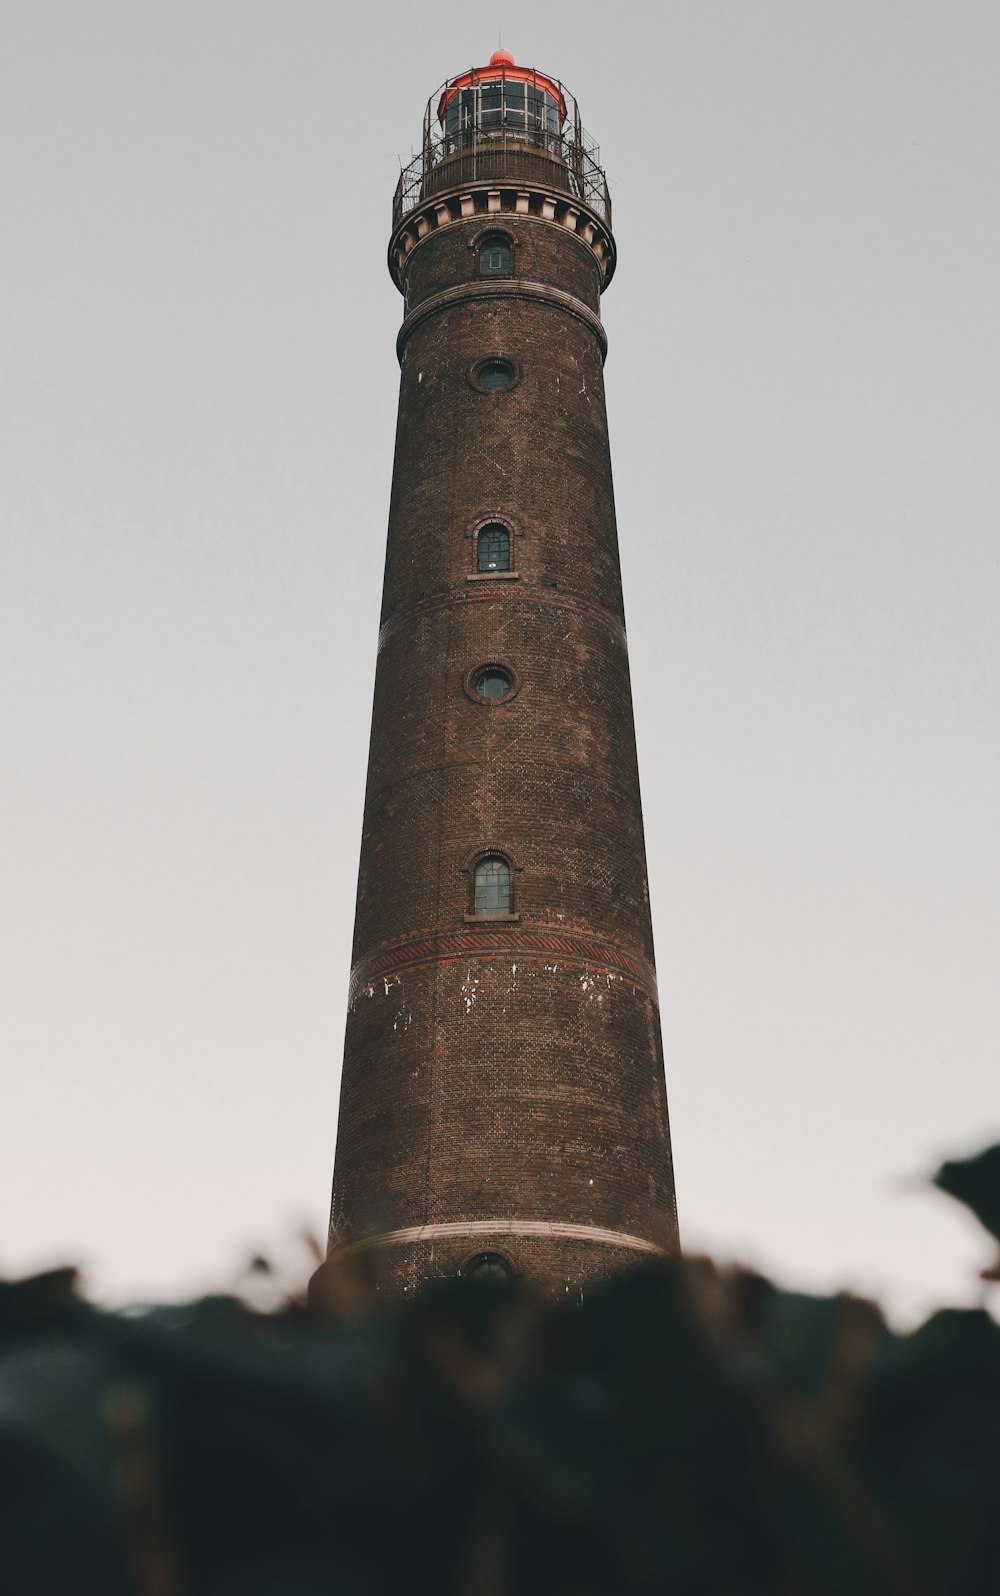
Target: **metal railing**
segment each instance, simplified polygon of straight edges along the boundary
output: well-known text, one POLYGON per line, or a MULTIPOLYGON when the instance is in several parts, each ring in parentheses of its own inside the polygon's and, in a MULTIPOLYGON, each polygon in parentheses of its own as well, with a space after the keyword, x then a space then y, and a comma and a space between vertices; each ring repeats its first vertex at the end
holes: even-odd
POLYGON ((545 126, 499 125, 491 113, 487 127, 481 124, 488 119, 477 112, 456 132, 440 132, 435 112, 441 91, 430 100, 425 114, 423 149, 401 172, 393 200, 393 229, 426 198, 450 188, 485 180, 514 187, 533 182, 559 190, 583 203, 611 227, 611 204, 606 177, 599 163, 599 149, 581 127, 578 108, 567 94, 568 114, 560 132, 545 126))

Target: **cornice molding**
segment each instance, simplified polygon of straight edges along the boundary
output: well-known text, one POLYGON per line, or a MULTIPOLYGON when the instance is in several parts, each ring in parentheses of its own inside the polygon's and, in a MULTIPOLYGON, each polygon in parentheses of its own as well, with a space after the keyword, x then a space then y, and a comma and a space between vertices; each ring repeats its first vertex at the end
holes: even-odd
POLYGON ((387 617, 379 631, 378 650, 380 654, 393 634, 408 621, 442 609, 486 603, 498 603, 552 607, 584 615, 605 627, 622 647, 627 647, 625 628, 621 618, 603 606, 562 589, 528 582, 518 578, 517 582, 502 580, 517 573, 474 573, 482 576, 483 580, 471 589, 465 586, 448 588, 418 598, 400 606, 387 617))
POLYGON ((434 1223, 376 1233, 351 1241, 332 1237, 331 1259, 365 1247, 380 1247, 449 1239, 479 1239, 487 1237, 552 1238, 568 1239, 659 1256, 670 1256, 671 1248, 641 1237, 597 1226, 557 1221, 500 1219, 493 1221, 468 1220, 434 1223))
POLYGON ((599 318, 584 302, 572 295, 549 285, 513 279, 488 281, 478 279, 468 283, 456 285, 428 298, 406 316, 399 331, 396 346, 397 358, 402 362, 405 346, 414 329, 428 318, 457 304, 502 298, 527 300, 547 303, 577 318, 592 332, 599 345, 602 363, 606 360, 608 345, 606 334, 599 318))
POLYGON ((601 217, 577 198, 536 187, 519 188, 511 185, 498 185, 495 180, 483 180, 427 199, 406 215, 393 232, 388 251, 389 269, 395 283, 402 291, 402 278, 408 256, 422 242, 440 228, 473 221, 488 230, 491 223, 502 226, 501 217, 514 217, 519 222, 557 227, 575 237, 587 248, 597 262, 603 287, 607 286, 614 272, 617 255, 613 234, 601 217), (486 194, 486 210, 476 209, 475 198, 486 194))

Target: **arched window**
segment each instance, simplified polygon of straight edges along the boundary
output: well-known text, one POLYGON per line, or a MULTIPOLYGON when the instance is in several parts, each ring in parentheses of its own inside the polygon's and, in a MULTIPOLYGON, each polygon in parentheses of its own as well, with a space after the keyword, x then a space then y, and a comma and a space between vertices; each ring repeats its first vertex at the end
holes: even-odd
POLYGON ((464 917, 464 923, 497 921, 514 922, 519 921, 518 882, 521 867, 511 853, 502 845, 484 840, 484 845, 468 856, 462 868, 466 878, 466 907, 464 917))
POLYGON ((479 272, 481 276, 510 274, 512 268, 512 252, 509 239, 496 234, 483 240, 479 249, 479 272))
POLYGON ((499 855, 489 855, 477 861, 474 874, 474 895, 473 908, 475 916, 508 915, 511 911, 511 873, 507 861, 499 855))
POLYGON ((479 573, 486 573, 510 570, 510 532, 501 523, 490 523, 480 529, 477 536, 477 549, 476 568, 479 573))
POLYGON ((486 1280, 499 1284, 510 1281, 513 1272, 509 1260, 502 1254, 495 1252, 484 1252, 469 1260, 462 1266, 461 1275, 465 1278, 472 1278, 486 1280))

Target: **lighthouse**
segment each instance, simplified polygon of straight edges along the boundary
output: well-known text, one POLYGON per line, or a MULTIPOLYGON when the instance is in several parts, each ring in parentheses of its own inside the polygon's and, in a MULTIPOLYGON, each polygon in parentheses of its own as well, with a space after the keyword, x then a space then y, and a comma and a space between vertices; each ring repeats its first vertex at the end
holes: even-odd
POLYGON ((553 1294, 576 1293, 607 1272, 677 1248, 676 1210, 603 375, 607 344, 599 307, 617 266, 607 181, 573 98, 558 80, 497 51, 486 65, 454 76, 428 101, 419 156, 403 171, 394 197, 387 265, 402 296, 400 387, 330 1226, 329 1267, 362 1249, 388 1292, 405 1292, 438 1275, 520 1277, 553 1294))

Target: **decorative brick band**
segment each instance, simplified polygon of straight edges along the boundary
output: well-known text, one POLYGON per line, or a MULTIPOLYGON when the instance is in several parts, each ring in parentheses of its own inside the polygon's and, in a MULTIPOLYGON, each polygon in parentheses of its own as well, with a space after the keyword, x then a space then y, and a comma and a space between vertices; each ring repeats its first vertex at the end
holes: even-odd
POLYGON ((334 1242, 330 1255, 343 1256, 349 1252, 369 1246, 383 1247, 418 1242, 451 1239, 477 1240, 482 1238, 508 1236, 570 1239, 660 1256, 669 1256, 670 1248, 640 1237, 599 1227, 556 1221, 522 1221, 512 1219, 487 1221, 461 1221, 429 1224, 374 1234, 352 1242, 334 1242))
POLYGON ((626 639, 625 627, 617 616, 599 604, 560 590, 522 582, 502 582, 494 589, 486 581, 429 595, 401 606, 386 619, 379 633, 378 648, 379 654, 389 639, 402 624, 411 619, 450 606, 477 604, 502 600, 505 605, 514 603, 544 605, 575 612, 598 621, 624 646, 626 639))
POLYGON ((390 981, 412 971, 485 957, 509 960, 513 963, 551 963, 563 960, 586 966, 587 970, 622 980, 658 1003, 655 969, 649 961, 611 939, 583 931, 543 925, 508 925, 484 920, 483 924, 413 932, 378 946, 356 963, 349 982, 348 1003, 351 1008, 364 991, 373 994, 378 983, 390 981))
POLYGON ((456 285, 428 298, 405 317, 399 332, 396 345, 397 356, 401 363, 406 342, 414 329, 429 317, 456 304, 501 298, 522 299, 545 302, 569 313, 584 323, 593 333, 600 347, 602 363, 607 357, 608 341, 599 317, 582 301, 567 292, 544 284, 517 280, 495 280, 477 281, 456 285))

